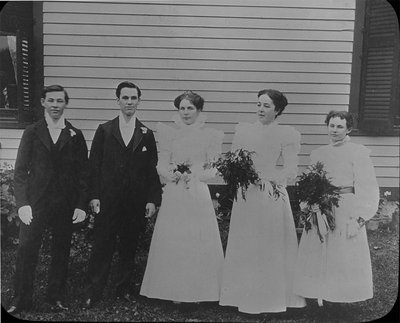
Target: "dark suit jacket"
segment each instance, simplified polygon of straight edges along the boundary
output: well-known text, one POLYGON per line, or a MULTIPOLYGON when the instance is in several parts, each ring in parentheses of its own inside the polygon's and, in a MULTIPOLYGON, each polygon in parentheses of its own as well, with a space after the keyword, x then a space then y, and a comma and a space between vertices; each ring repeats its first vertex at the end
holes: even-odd
POLYGON ((128 151, 122 138, 119 128, 119 117, 98 126, 92 143, 89 160, 90 160, 92 197, 94 199, 100 199, 101 204, 100 209, 104 211, 117 206, 113 204, 118 202, 118 198, 123 194, 127 193, 131 196, 131 200, 126 202, 133 202, 138 212, 144 212, 145 203, 153 203, 157 206, 161 204, 161 186, 156 167, 158 161, 156 144, 153 132, 136 119, 135 130, 133 136, 133 144, 128 151))
POLYGON ((42 197, 53 176, 57 176, 62 192, 58 192, 64 195, 71 207, 86 210, 89 196, 88 187, 88 152, 85 140, 81 131, 73 126, 66 120, 66 127, 62 130, 58 140, 59 146, 60 161, 59 170, 55 169, 51 156, 51 139, 46 121, 43 119, 36 123, 27 127, 24 132, 21 140, 17 156, 15 167, 14 181, 15 185, 15 194, 17 207, 28 205, 34 206, 37 201, 42 197))

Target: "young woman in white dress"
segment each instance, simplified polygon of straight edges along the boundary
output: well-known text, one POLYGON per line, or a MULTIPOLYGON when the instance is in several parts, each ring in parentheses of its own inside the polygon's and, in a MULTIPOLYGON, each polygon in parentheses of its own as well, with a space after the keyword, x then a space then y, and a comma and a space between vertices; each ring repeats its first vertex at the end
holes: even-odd
POLYGON ((220 305, 237 306, 239 311, 254 314, 265 312, 285 312, 287 307, 305 307, 305 300, 292 292, 292 277, 297 253, 298 245, 294 222, 288 195, 286 189, 282 190, 284 195, 276 199, 268 193, 270 187, 268 182, 273 181, 285 186, 289 178, 294 179, 297 175, 298 153, 300 149, 300 133, 290 126, 278 124, 277 119, 282 113, 287 104, 287 99, 281 92, 274 90, 263 90, 258 93, 257 113, 258 121, 254 123, 241 123, 237 125, 232 145, 232 152, 240 148, 255 152, 253 159, 256 169, 261 179, 260 185, 250 185, 247 191, 245 201, 239 193, 233 205, 226 254, 223 271, 220 305), (277 169, 277 161, 283 158, 283 167, 277 169), (265 186, 265 191, 259 188, 265 186))
POLYGON ((223 132, 217 130, 204 127, 205 119, 202 113, 204 102, 203 98, 194 92, 187 91, 175 99, 174 104, 179 113, 173 118, 176 126, 172 127, 159 123, 157 127, 157 134, 160 152, 157 169, 162 180, 166 183, 159 212, 155 225, 140 294, 148 297, 181 302, 219 301, 223 257, 223 250, 218 225, 209 190, 205 181, 216 176, 216 169, 204 167, 220 155, 223 136, 223 132), (187 175, 173 170, 182 162, 190 165, 191 174, 187 175))
POLYGON ((313 164, 319 161, 324 163, 326 170, 334 185, 341 187, 342 192, 339 207, 334 209, 335 221, 335 229, 327 234, 325 243, 321 243, 315 228, 303 233, 301 238, 296 266, 294 291, 304 297, 318 299, 321 306, 323 300, 334 302, 353 302, 362 301, 373 297, 373 287, 370 254, 364 222, 371 218, 377 210, 379 199, 379 190, 372 162, 369 156, 370 150, 362 145, 351 142, 348 135, 353 127, 352 115, 345 111, 332 111, 325 117, 331 144, 314 149, 311 154, 311 160, 313 164))

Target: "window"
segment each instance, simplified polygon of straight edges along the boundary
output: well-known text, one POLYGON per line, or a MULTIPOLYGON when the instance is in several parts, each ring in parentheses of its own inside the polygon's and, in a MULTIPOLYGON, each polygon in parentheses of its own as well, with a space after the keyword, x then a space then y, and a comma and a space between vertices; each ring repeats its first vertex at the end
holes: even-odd
MULTIPOLYGON (((34 99, 37 95, 33 85, 37 82, 33 79, 36 72, 34 62, 33 38, 35 30, 34 25, 34 9, 36 5, 31 2, 17 2, 9 1, 2 9, 0 13, 0 126, 3 128, 14 128, 23 127, 34 120, 35 113, 34 108, 34 99)), ((41 24, 41 21, 37 21, 36 24, 41 24)), ((42 72, 38 74, 42 77, 42 72)))
POLYGON ((365 135, 398 135, 400 127, 399 106, 399 84, 400 75, 399 62, 399 27, 396 14, 389 1, 375 0, 356 0, 356 14, 351 88, 350 105, 350 110, 357 118, 356 134, 365 135))

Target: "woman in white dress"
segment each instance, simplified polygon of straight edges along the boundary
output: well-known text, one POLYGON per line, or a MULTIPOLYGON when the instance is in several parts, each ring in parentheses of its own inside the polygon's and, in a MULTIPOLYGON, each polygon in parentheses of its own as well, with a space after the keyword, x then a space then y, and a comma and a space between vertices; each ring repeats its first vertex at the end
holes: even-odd
POLYGON ((351 302, 362 301, 373 297, 373 288, 371 262, 366 230, 364 223, 374 215, 378 208, 379 196, 379 190, 372 162, 369 156, 370 150, 359 144, 352 143, 348 135, 352 129, 353 121, 351 114, 345 111, 332 111, 325 117, 331 144, 315 149, 311 154, 311 160, 313 164, 319 161, 323 163, 328 176, 332 178, 332 184, 341 187, 341 197, 339 201, 339 207, 334 209, 335 227, 334 231, 329 231, 325 239, 325 243, 320 242, 315 226, 307 232, 303 231, 299 247, 298 259, 296 266, 294 291, 304 297, 318 299, 320 306, 323 299, 332 302, 351 302))
POLYGON ((306 305, 304 299, 292 293, 292 279, 298 244, 289 198, 285 188, 279 199, 269 195, 268 190, 270 180, 286 187, 287 179, 297 177, 298 154, 300 147, 300 133, 290 126, 279 125, 276 120, 282 113, 287 104, 287 99, 281 92, 274 90, 263 90, 258 93, 257 113, 258 121, 252 124, 248 123, 238 123, 232 145, 232 152, 240 148, 255 152, 253 159, 255 167, 261 179, 260 185, 250 185, 246 193, 246 201, 239 193, 233 205, 226 254, 223 271, 220 305, 237 306, 239 311, 253 314, 265 312, 285 312, 287 307, 302 307, 306 305), (281 157, 283 161, 283 168, 277 169, 277 162, 281 157), (262 191, 259 186, 268 188, 262 191))
POLYGON ((218 225, 209 190, 205 181, 216 176, 216 169, 204 167, 220 155, 223 136, 223 132, 217 130, 204 127, 205 118, 201 113, 204 103, 203 98, 194 92, 187 91, 175 99, 174 104, 179 113, 174 117, 175 126, 171 127, 160 123, 156 126, 160 152, 157 169, 161 178, 166 184, 164 190, 162 202, 155 225, 140 294, 148 297, 182 302, 218 301, 220 293, 220 284, 223 260, 223 250, 218 225), (176 166, 183 163, 190 165, 190 174, 178 172, 176 166))

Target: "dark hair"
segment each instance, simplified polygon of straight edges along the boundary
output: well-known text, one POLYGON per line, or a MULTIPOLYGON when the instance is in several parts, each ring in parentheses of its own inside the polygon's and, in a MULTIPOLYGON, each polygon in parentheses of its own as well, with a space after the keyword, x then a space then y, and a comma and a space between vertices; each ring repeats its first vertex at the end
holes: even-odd
POLYGON ((330 125, 329 124, 330 119, 337 117, 338 117, 341 119, 345 119, 346 121, 346 125, 348 129, 352 129, 354 125, 354 119, 352 114, 346 111, 339 111, 331 110, 326 117, 325 122, 326 125, 330 125))
POLYGON ((185 91, 184 93, 175 98, 174 102, 174 106, 178 109, 179 109, 180 103, 182 100, 186 99, 192 103, 196 108, 197 110, 202 111, 203 109, 204 103, 204 99, 199 95, 198 94, 191 91, 185 91))
POLYGON ((119 84, 116 89, 116 94, 117 98, 120 98, 120 95, 121 89, 126 87, 129 88, 133 88, 137 89, 138 97, 139 99, 141 96, 141 91, 139 87, 133 83, 128 81, 124 81, 119 84))
POLYGON ((62 86, 58 85, 51 85, 49 86, 45 86, 42 91, 42 98, 44 99, 46 98, 46 94, 50 92, 64 92, 64 95, 66 104, 68 104, 69 100, 69 97, 67 92, 62 86))
POLYGON ((277 90, 271 89, 264 89, 259 91, 257 96, 258 98, 263 95, 265 95, 265 94, 269 96, 273 102, 275 106, 275 111, 279 113, 277 113, 275 118, 281 115, 288 103, 286 96, 284 94, 277 90))

